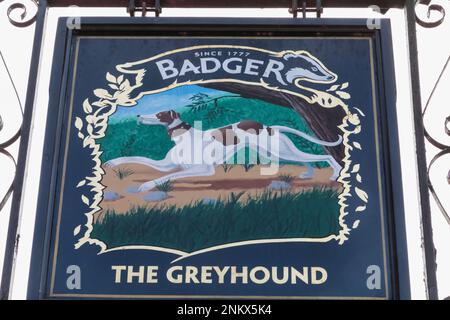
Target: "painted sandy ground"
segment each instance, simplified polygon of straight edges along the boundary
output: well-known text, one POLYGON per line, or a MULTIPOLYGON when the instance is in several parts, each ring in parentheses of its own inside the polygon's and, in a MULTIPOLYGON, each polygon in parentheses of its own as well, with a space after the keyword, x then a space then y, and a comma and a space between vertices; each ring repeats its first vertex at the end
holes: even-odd
POLYGON ((272 181, 280 180, 279 175, 290 175, 294 177, 290 187, 290 192, 301 192, 316 187, 340 188, 340 184, 329 179, 332 174, 332 168, 314 169, 314 179, 303 180, 297 176, 306 171, 306 167, 293 165, 282 165, 276 175, 261 175, 261 166, 255 166, 247 171, 240 165, 233 165, 226 173, 221 165, 216 168, 216 172, 213 176, 203 177, 193 177, 176 180, 172 182, 173 190, 168 193, 169 197, 164 201, 147 202, 142 197, 147 193, 129 193, 126 189, 168 174, 142 165, 129 164, 131 165, 123 165, 113 168, 105 168, 105 174, 101 183, 106 186, 106 191, 119 193, 120 199, 113 201, 101 201, 102 210, 96 218, 101 217, 107 210, 113 210, 117 213, 124 213, 137 206, 150 206, 175 205, 179 207, 206 198, 219 199, 225 199, 232 193, 245 192, 244 200, 246 196, 259 194, 267 188, 272 181), (116 173, 120 170, 133 173, 120 179, 116 173))

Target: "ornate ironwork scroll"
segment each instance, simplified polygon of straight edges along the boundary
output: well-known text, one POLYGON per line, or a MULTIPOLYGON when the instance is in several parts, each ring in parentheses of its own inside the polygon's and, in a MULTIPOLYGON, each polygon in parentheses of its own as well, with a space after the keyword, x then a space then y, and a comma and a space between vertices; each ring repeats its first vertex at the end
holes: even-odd
MULTIPOLYGON (((29 8, 33 6, 37 9, 38 5, 38 0, 27 0, 25 1, 16 1, 9 5, 6 12, 9 22, 13 25, 17 27, 26 27, 32 25, 36 20, 37 10, 30 13, 29 8), (20 21, 15 17, 14 12, 21 12, 20 17, 20 21)), ((5 0, 0 0, 0 3, 4 1, 5 0)))
MULTIPOLYGON (((433 136, 427 128, 427 124, 424 120, 424 135, 428 142, 439 150, 429 162, 427 170, 428 182, 428 187, 430 192, 447 222, 450 224, 450 217, 448 212, 445 208, 433 184, 430 172, 431 168, 433 167, 437 160, 450 153, 450 144, 446 143, 440 142, 438 138, 433 136)), ((446 13, 444 7, 438 4, 427 5, 427 15, 426 19, 423 19, 418 16, 416 11, 416 22, 421 26, 425 28, 434 28, 440 26, 444 21, 446 13), (432 11, 439 13, 439 17, 434 20, 430 20, 432 11)), ((432 99, 450 63, 450 53, 428 98, 422 114, 423 120, 425 117, 430 108, 432 99)), ((443 130, 446 135, 450 137, 450 115, 445 118, 443 122, 443 130)), ((447 175, 448 182, 450 183, 450 169, 447 175)), ((421 5, 421 1, 416 1, 416 6, 421 5)))
MULTIPOLYGON (((21 125, 19 128, 12 136, 7 138, 6 141, 0 141, 0 154, 5 157, 12 161, 15 167, 17 166, 14 156, 6 149, 11 146, 19 139, 21 131, 21 125)), ((4 59, 3 55, 0 50, 0 56, 2 63, 3 63, 9 79, 13 87, 16 96, 18 101, 22 116, 23 118, 23 109, 18 93, 7 65, 4 59)), ((14 189, 14 179, 10 184, 10 185, 6 192, 0 199, 0 213, 11 195, 14 189)), ((4 126, 3 119, 0 112, 0 131, 2 131, 4 126)))
MULTIPOLYGON (((38 0, 29 0, 24 2, 14 2, 7 7, 6 14, 9 21, 13 26, 23 28, 32 25, 36 20, 36 16, 37 10, 32 11, 29 7, 35 6, 35 9, 37 9, 38 4, 38 0), (17 19, 16 13, 20 13, 19 18, 21 19, 17 19)), ((21 133, 21 124, 19 127, 10 137, 7 137, 5 141, 0 141, 0 156, 5 157, 14 164, 14 167, 17 167, 16 158, 8 151, 8 147, 12 146, 20 137, 21 133)), ((20 108, 21 114, 23 119, 23 107, 15 85, 7 64, 1 51, 0 52, 1 63, 3 64, 9 80, 12 86, 20 108)), ((0 213, 13 192, 14 188, 14 179, 10 183, 8 188, 4 194, 0 194, 0 213)), ((1 113, 5 111, 5 109, 0 110, 0 131, 4 130, 4 122, 1 113)), ((4 0, 0 0, 0 4, 5 1, 4 0)))
MULTIPOLYGON (((444 207, 433 185, 430 173, 431 168, 437 160, 446 155, 450 153, 450 145, 440 142, 430 134, 425 125, 425 136, 429 143, 440 150, 431 160, 428 166, 427 175, 428 173, 428 186, 432 195, 436 202, 439 208, 443 214, 447 222, 450 224, 450 217, 448 213, 444 207)), ((424 118, 428 108, 431 100, 450 62, 450 54, 438 78, 428 99, 423 112, 424 118)), ((447 116, 443 124, 443 128, 447 136, 450 136, 450 130, 449 126, 450 122, 450 116, 447 116)), ((450 183, 450 172, 449 170, 447 177, 448 182, 450 183)))
MULTIPOLYGON (((443 6, 438 4, 432 4, 427 6, 427 19, 431 19, 431 13, 434 12, 438 12, 440 15, 439 19, 426 21, 421 18, 416 14, 416 22, 421 26, 427 28, 433 28, 438 26, 442 24, 445 18, 445 10, 443 6)), ((422 4, 420 0, 416 2, 416 6, 422 4)))

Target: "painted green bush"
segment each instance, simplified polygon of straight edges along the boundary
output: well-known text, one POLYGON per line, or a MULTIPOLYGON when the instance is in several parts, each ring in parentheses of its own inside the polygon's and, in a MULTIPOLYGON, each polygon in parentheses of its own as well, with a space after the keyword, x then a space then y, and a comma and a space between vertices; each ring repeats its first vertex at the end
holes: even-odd
POLYGON ((320 238, 339 233, 340 227, 338 223, 339 209, 336 190, 321 188, 299 193, 266 191, 257 196, 244 198, 243 193, 233 194, 226 199, 219 200, 213 204, 205 204, 199 201, 190 204, 179 208, 173 205, 160 207, 138 207, 124 214, 118 214, 113 211, 108 211, 103 219, 95 223, 91 237, 105 242, 109 248, 128 245, 148 245, 176 249, 186 252, 190 252, 217 245, 241 241, 263 239, 294 238, 320 238))
POLYGON ((119 157, 128 156, 139 156, 148 157, 157 160, 163 159, 167 153, 174 145, 167 134, 166 129, 161 126, 150 126, 138 125, 136 119, 129 119, 108 125, 106 136, 99 140, 103 152, 101 158, 103 162, 119 157))
MULTIPOLYGON (((243 120, 253 120, 269 125, 284 125, 313 135, 311 130, 300 116, 292 109, 280 106, 255 99, 248 99, 237 96, 231 96, 208 102, 195 109, 188 106, 177 110, 181 115, 182 120, 192 125, 197 121, 202 121, 202 130, 220 127, 243 120)), ((158 160, 163 158, 173 145, 165 129, 161 126, 139 125, 134 117, 115 122, 109 123, 105 138, 99 139, 103 153, 101 157, 103 162, 122 156, 143 156, 158 160)), ((324 154, 323 147, 291 134, 287 134, 298 148, 305 152, 316 154, 324 154)), ((312 164, 317 167, 325 167, 329 165, 321 162, 312 164)), ((249 150, 244 148, 241 152, 246 153, 245 158, 248 159, 249 150)))

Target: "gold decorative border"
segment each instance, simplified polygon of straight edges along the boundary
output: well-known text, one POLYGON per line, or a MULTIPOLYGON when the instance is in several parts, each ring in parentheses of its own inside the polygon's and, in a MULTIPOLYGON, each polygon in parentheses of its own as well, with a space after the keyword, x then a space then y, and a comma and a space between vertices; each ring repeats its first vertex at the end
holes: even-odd
MULTIPOLYGON (((94 141, 105 136, 108 118, 116 111, 117 106, 125 102, 119 99, 133 86, 124 86, 113 94, 111 100, 105 99, 104 92, 94 90, 94 94, 101 99, 91 104, 87 98, 82 105, 87 117, 83 120, 77 117, 74 124, 78 131, 79 138, 83 140, 83 148, 90 148, 95 164, 93 171, 93 176, 88 176, 77 184, 77 188, 87 184, 92 187, 91 191, 95 192, 91 202, 87 196, 82 195, 81 199, 91 210, 85 214, 88 219, 86 224, 87 230, 83 237, 75 245, 76 250, 86 243, 99 245, 101 250, 98 254, 125 249, 148 249, 153 250, 158 248, 148 246, 129 246, 107 249, 106 244, 96 239, 90 239, 92 227, 93 214, 102 209, 98 206, 102 200, 104 186, 100 182, 104 173, 99 157, 101 153, 100 146, 94 141), (109 105, 110 109, 107 113, 99 114, 103 109, 109 105), (82 132, 85 123, 87 136, 82 132), (94 112, 92 105, 98 107, 94 112), (94 133, 94 127, 98 131, 94 133)), ((350 179, 353 173, 358 183, 362 183, 362 178, 360 174, 360 164, 351 165, 350 152, 353 148, 362 149, 361 145, 355 141, 350 142, 349 136, 361 133, 361 127, 360 116, 365 116, 359 108, 353 107, 355 114, 349 111, 350 107, 341 100, 350 98, 349 94, 342 91, 341 99, 328 93, 348 87, 348 83, 332 86, 324 92, 301 86, 297 80, 296 86, 316 93, 318 97, 326 98, 320 101, 331 101, 330 105, 322 105, 319 101, 315 101, 323 107, 333 108, 338 106, 342 107, 346 113, 339 128, 343 133, 343 143, 345 147, 344 167, 341 171, 338 181, 344 186, 344 190, 339 196, 340 213, 339 222, 342 228, 338 236, 333 235, 324 238, 272 239, 242 242, 242 245, 257 243, 290 242, 327 242, 333 239, 342 244, 346 241, 351 230, 358 227, 360 220, 355 220, 351 228, 346 225, 344 217, 349 213, 345 211, 347 198, 352 197, 350 179)), ((269 89, 285 92, 298 96, 302 95, 287 90, 271 87, 263 81, 256 83, 241 81, 234 79, 223 79, 199 82, 175 83, 161 90, 141 94, 139 98, 146 94, 150 94, 169 90, 182 85, 188 85, 212 82, 239 82, 251 85, 260 85, 269 89)), ((55 270, 57 258, 59 234, 59 220, 58 222, 53 262, 50 296, 71 297, 77 296, 96 297, 119 297, 115 295, 77 294, 53 294, 55 270)), ((306 51, 291 51, 273 52, 268 50, 251 47, 239 46, 213 45, 211 46, 196 46, 170 51, 172 53, 190 48, 232 47, 259 50, 274 55, 279 55, 288 52, 298 53, 306 51)), ((380 204, 386 296, 381 299, 387 299, 387 276, 382 195, 380 192, 380 204)), ((357 39, 365 39, 369 41, 373 100, 373 107, 376 117, 376 104, 372 40, 368 37, 357 37, 357 39)), ((365 211, 368 200, 368 194, 358 186, 354 186, 354 191, 362 203, 355 211, 360 212, 365 211)), ((381 188, 381 179, 378 139, 376 135, 375 139, 377 150, 377 165, 379 188, 381 188)), ((122 297, 173 297, 189 298, 194 296, 120 295, 122 297)), ((240 245, 240 243, 235 243, 222 246, 212 247, 210 251, 240 245)), ((117 81, 120 76, 115 77, 108 72, 106 76, 108 81, 114 79, 120 85, 126 80, 117 81)), ((76 62, 75 63, 71 103, 71 111, 73 104, 74 84, 76 76, 76 62)), ((144 70, 138 70, 136 77, 136 84, 141 81, 144 70)), ((171 249, 159 248, 161 251, 178 254, 183 252, 171 249)), ((205 250, 183 255, 171 263, 185 257, 205 252, 205 250)), ((363 299, 368 297, 328 297, 330 298, 363 299)), ((81 224, 74 229, 74 237, 80 232, 81 224)), ((76 61, 78 59, 79 37, 76 44, 76 61)), ((58 219, 60 220, 62 205, 62 191, 58 219)), ((273 296, 272 298, 289 298, 300 299, 305 297, 284 297, 273 296)), ((116 66, 117 70, 123 70, 126 64, 116 66)), ((148 59, 153 59, 169 54, 167 52, 148 59)), ((224 298, 235 298, 238 296, 216 296, 224 298)), ((306 297, 307 299, 314 298, 328 298, 326 297, 306 297)), ((255 298, 266 298, 263 296, 255 296, 255 298)), ((65 160, 67 156, 68 147, 66 148, 65 160)), ((368 299, 379 299, 375 296, 368 299)), ((375 119, 375 128, 377 131, 377 124, 375 119)), ((321 37, 327 39, 336 37, 321 37)), ((353 36, 345 39, 355 39, 353 36)), ((64 163, 64 173, 66 168, 66 163, 64 163)), ((214 298, 215 296, 200 296, 214 298)), ((139 86, 134 85, 133 90, 139 86)), ((302 97, 308 101, 307 97, 302 97)))
MULTIPOLYGON (((101 249, 100 254, 114 250, 133 249, 143 249, 156 250, 175 254, 185 257, 228 247, 259 243, 286 242, 327 242, 335 238, 342 245, 347 239, 351 229, 356 229, 360 223, 358 219, 350 229, 345 222, 347 199, 352 196, 351 174, 355 174, 357 182, 362 182, 362 178, 359 172, 360 164, 352 164, 350 152, 353 148, 362 149, 361 145, 352 137, 352 143, 349 136, 358 134, 362 131, 359 116, 365 116, 357 107, 354 113, 350 112, 350 108, 342 99, 346 100, 351 98, 350 94, 341 90, 348 88, 348 83, 332 86, 326 91, 321 91, 307 87, 301 84, 301 78, 295 81, 295 86, 313 93, 311 97, 306 96, 299 93, 271 86, 261 79, 257 82, 244 81, 231 78, 180 82, 176 81, 168 86, 151 91, 145 91, 138 93, 136 97, 131 97, 132 92, 142 86, 146 69, 130 70, 128 68, 150 62, 175 53, 209 49, 232 48, 238 50, 246 50, 259 51, 275 57, 281 57, 289 53, 307 55, 320 62, 322 67, 327 70, 325 66, 315 57, 305 50, 297 51, 287 50, 279 52, 271 51, 254 47, 231 45, 198 45, 165 52, 143 60, 121 64, 115 67, 121 74, 115 76, 108 72, 106 76, 109 87, 116 91, 111 92, 101 88, 95 89, 94 93, 99 99, 91 104, 86 98, 82 106, 86 115, 84 119, 76 117, 74 125, 78 132, 78 136, 83 142, 83 148, 89 148, 95 164, 93 168, 93 176, 89 176, 78 183, 77 188, 87 184, 93 187, 94 195, 90 200, 87 195, 82 195, 81 199, 91 210, 86 214, 88 218, 85 235, 74 245, 77 249, 86 243, 98 245, 101 249), (343 185, 343 192, 338 196, 340 208, 339 223, 341 229, 338 235, 332 235, 322 238, 267 239, 254 241, 245 241, 216 246, 190 253, 161 247, 147 246, 123 246, 112 249, 108 249, 105 243, 100 240, 89 238, 93 228, 93 214, 101 210, 100 205, 103 198, 104 186, 100 183, 104 172, 101 166, 100 155, 102 154, 101 146, 95 141, 104 137, 108 124, 108 119, 116 110, 118 105, 131 107, 137 104, 138 100, 144 96, 162 92, 181 86, 219 82, 233 82, 261 86, 270 90, 285 92, 300 97, 311 104, 316 103, 325 108, 341 107, 346 114, 339 128, 343 134, 343 144, 345 149, 343 162, 344 166, 337 181, 343 185), (135 81, 133 85, 123 75, 132 75, 135 81), (332 92, 340 96, 332 95, 332 92)), ((363 203, 355 211, 360 212, 365 211, 368 198, 368 194, 356 185, 353 190, 363 203)), ((80 232, 81 224, 74 229, 74 236, 80 232)), ((339 78, 336 74, 333 84, 339 78)))

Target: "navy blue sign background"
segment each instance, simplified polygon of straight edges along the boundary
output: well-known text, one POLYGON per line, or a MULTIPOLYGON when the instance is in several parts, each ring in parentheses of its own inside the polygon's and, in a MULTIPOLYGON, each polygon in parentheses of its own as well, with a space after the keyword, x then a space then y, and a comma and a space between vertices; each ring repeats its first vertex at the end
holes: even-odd
MULTIPOLYGON (((78 37, 72 46, 66 98, 64 106, 64 123, 68 124, 63 128, 58 169, 57 185, 53 217, 51 246, 46 285, 48 297, 135 297, 239 297, 281 297, 392 298, 393 292, 391 280, 393 256, 389 244, 389 211, 385 194, 385 180, 386 154, 383 154, 380 120, 382 112, 378 103, 377 62, 374 56, 374 43, 371 37, 278 38, 198 38, 139 37, 133 38, 85 36, 78 37), (74 126, 74 118, 84 118, 83 103, 88 98, 92 103, 96 98, 92 91, 98 88, 107 88, 105 73, 117 73, 116 66, 129 62, 141 61, 159 54, 182 48, 203 45, 222 45, 250 47, 276 52, 304 50, 320 60, 327 68, 339 77, 339 83, 348 82, 351 99, 345 102, 350 106, 359 108, 365 116, 360 118, 362 130, 358 137, 362 150, 352 149, 352 163, 361 163, 360 173, 363 178, 363 189, 369 198, 364 213, 353 212, 359 203, 357 196, 348 198, 349 212, 346 223, 351 227, 355 220, 360 220, 358 228, 353 228, 343 243, 333 239, 326 242, 288 242, 252 244, 216 250, 195 255, 173 262, 178 256, 174 254, 142 249, 115 250, 99 254, 101 250, 98 245, 86 243, 75 249, 75 244, 86 231, 86 214, 89 210, 80 195, 90 195, 90 186, 76 188, 77 184, 92 172, 93 161, 90 149, 84 148, 74 126), (218 284, 218 279, 213 271, 212 284, 190 283, 173 284, 167 280, 166 271, 174 266, 195 266, 200 270, 202 266, 235 266, 238 270, 260 266, 271 268, 293 267, 301 271, 303 267, 321 267, 327 271, 327 280, 321 284, 306 284, 300 281, 295 284, 277 284, 270 280, 266 284, 245 283, 230 284, 229 272, 223 284, 218 284), (126 283, 126 271, 122 272, 122 283, 115 283, 115 273, 111 268, 118 265, 133 266, 136 272, 139 266, 158 266, 157 283, 126 283), (81 287, 73 289, 67 286, 68 273, 67 268, 74 265, 79 266, 81 273, 81 287), (370 286, 369 278, 373 273, 373 266, 379 269, 379 287, 370 286), (74 228, 81 226, 78 234, 74 236, 74 228)), ((147 71, 142 86, 136 93, 165 87, 175 79, 156 78, 158 72, 154 64, 146 67, 147 71)), ((279 86, 293 91, 297 89, 293 83, 279 86)), ((274 73, 268 80, 274 86, 277 80, 274 73)), ((259 53, 253 57, 268 60, 267 55, 259 53)), ((206 79, 204 75, 194 75, 191 80, 206 79)), ((183 53, 179 53, 174 61, 182 61, 183 53)), ((223 79, 234 75, 224 74, 223 79)))

